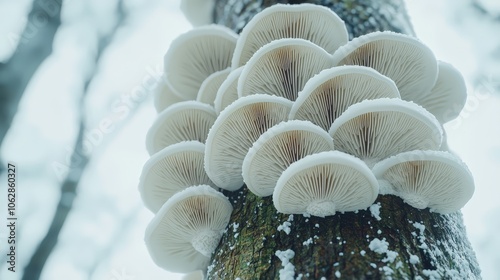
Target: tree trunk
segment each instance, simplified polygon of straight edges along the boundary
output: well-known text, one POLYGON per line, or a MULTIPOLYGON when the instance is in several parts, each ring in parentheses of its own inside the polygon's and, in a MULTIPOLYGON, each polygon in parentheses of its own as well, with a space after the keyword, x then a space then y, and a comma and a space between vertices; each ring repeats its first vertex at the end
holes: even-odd
MULTIPOLYGON (((395 196, 380 196, 375 204, 368 210, 339 214, 325 218, 278 214, 273 205, 272 197, 258 198, 245 187, 238 191, 225 193, 233 204, 234 209, 228 229, 213 256, 207 275, 209 279, 278 279, 288 274, 300 279, 337 279, 443 279, 480 279, 480 270, 475 255, 467 238, 461 212, 443 215, 413 208, 395 196)), ((379 30, 390 30, 401 33, 414 34, 402 0, 349 0, 339 1, 316 0, 307 2, 324 5, 335 11, 345 22, 351 38, 379 30)), ((296 4, 301 1, 243 0, 217 0, 214 12, 214 22, 225 25, 239 33, 252 16, 274 3, 285 3, 296 4)))

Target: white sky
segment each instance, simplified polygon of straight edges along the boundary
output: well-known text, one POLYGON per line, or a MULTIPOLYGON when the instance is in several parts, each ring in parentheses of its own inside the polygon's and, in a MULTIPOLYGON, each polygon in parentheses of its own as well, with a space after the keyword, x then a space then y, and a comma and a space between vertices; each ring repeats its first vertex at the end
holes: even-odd
MULTIPOLYGON (((148 157, 144 145, 145 134, 155 117, 151 96, 145 94, 146 102, 135 114, 131 113, 140 103, 135 101, 124 103, 134 93, 144 88, 144 79, 153 78, 161 71, 163 56, 173 38, 191 28, 178 9, 179 1, 155 1, 131 0, 126 2, 133 12, 127 26, 104 56, 89 94, 86 106, 89 116, 89 145, 96 153, 81 183, 74 209, 62 231, 57 249, 47 264, 42 279, 88 279, 87 271, 98 263, 93 279, 120 280, 119 275, 133 276, 137 279, 175 279, 179 277, 154 266, 142 241, 144 229, 153 215, 142 206, 137 188, 138 179, 144 163, 148 157), (118 133, 108 133, 99 129, 99 122, 109 118, 115 127, 126 124, 118 133), (119 105, 128 108, 129 112, 117 113, 112 109, 119 105)), ((21 103, 17 117, 1 151, 3 160, 15 160, 19 166, 20 187, 19 214, 22 231, 18 235, 21 245, 18 252, 21 267, 25 265, 33 250, 45 233, 57 200, 60 177, 53 167, 54 163, 66 164, 76 133, 76 110, 82 82, 82 73, 86 68, 91 57, 87 49, 95 43, 96 34, 90 26, 108 27, 114 1, 105 2, 94 0, 86 4, 75 1, 64 10, 63 26, 57 34, 53 54, 42 66, 30 84, 21 103)), ((461 71, 468 80, 469 100, 464 111, 458 120, 447 125, 450 147, 467 163, 475 177, 477 192, 463 210, 467 230, 480 261, 484 279, 500 279, 500 270, 497 265, 500 261, 500 242, 498 238, 500 206, 497 201, 500 194, 495 174, 500 170, 500 132, 498 128, 500 101, 498 92, 493 92, 491 84, 499 85, 498 72, 480 86, 474 86, 472 79, 486 64, 495 69, 487 55, 500 45, 490 24, 474 18, 457 20, 457 14, 465 12, 464 0, 454 1, 409 0, 407 3, 418 37, 433 50, 438 58, 451 63, 461 71), (453 4, 458 5, 453 9, 448 8, 453 4)), ((30 0, 14 1, 0 0, 0 60, 8 57, 13 49, 12 38, 21 33, 30 0)), ((0 279, 19 279, 20 273, 14 278, 2 267, 0 279)), ((500 11, 495 2, 483 0, 491 7, 500 11)), ((4 242, 5 233, 0 231, 0 242, 4 242)))

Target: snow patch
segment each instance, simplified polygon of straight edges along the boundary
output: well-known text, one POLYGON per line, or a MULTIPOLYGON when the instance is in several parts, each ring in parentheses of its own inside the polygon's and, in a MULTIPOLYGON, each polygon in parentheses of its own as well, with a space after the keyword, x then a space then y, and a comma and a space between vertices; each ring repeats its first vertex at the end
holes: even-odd
POLYGON ((311 238, 309 238, 309 239, 303 242, 304 247, 305 246, 308 246, 313 243, 313 239, 311 238))
POLYGON ((381 206, 380 202, 374 204, 369 207, 371 214, 376 220, 380 221, 381 219, 380 214, 380 210, 381 206))
POLYGON ((285 251, 276 250, 275 255, 279 258, 282 263, 283 268, 279 271, 280 278, 278 279, 283 280, 294 280, 295 273, 295 269, 294 265, 290 263, 290 259, 292 259, 293 258, 295 254, 293 250, 289 249, 285 251))
POLYGON ((409 262, 410 260, 410 263, 415 265, 415 264, 419 263, 419 257, 415 255, 410 255, 409 262))
POLYGON ((341 277, 341 273, 338 271, 336 271, 335 274, 336 277, 339 278, 341 277))

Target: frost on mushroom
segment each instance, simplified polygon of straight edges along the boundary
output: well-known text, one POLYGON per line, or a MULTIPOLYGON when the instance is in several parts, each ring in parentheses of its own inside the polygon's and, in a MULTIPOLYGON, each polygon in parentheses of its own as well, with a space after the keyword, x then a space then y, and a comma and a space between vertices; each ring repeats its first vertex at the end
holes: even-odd
POLYGON ((411 151, 399 154, 377 163, 373 168, 373 172, 380 182, 381 188, 381 194, 392 194, 400 197, 408 204, 419 209, 429 208, 433 211, 444 214, 453 212, 458 210, 464 206, 472 196, 474 191, 474 181, 472 176, 466 165, 459 159, 448 152, 438 151, 411 151))
POLYGON ((224 230, 228 224, 232 210, 232 205, 223 194, 206 185, 201 185, 188 188, 172 196, 161 208, 147 227, 145 237, 146 246, 154 262, 159 266, 172 272, 185 273, 206 269, 209 263, 211 255, 219 243, 224 230))
POLYGON ((166 201, 176 193, 183 190, 188 187, 205 184, 215 187, 206 174, 203 164, 205 145, 197 141, 189 141, 175 144, 167 147, 152 156, 144 165, 139 184, 139 189, 143 201, 147 208, 156 213, 166 201))
POLYGON ((394 82, 371 68, 362 66, 340 66, 321 71, 319 74, 308 80, 291 109, 289 119, 293 119, 308 120, 321 127, 327 131, 335 119, 339 117, 349 106, 367 99, 386 98, 400 98, 399 92, 394 82))
POLYGON ((230 73, 220 86, 216 94, 216 97, 214 101, 214 108, 218 116, 222 110, 233 102, 238 99, 237 88, 238 79, 241 74, 243 67, 239 68, 231 71, 230 73))
POLYGON ((281 175, 273 192, 273 202, 275 207, 279 212, 287 214, 308 214, 321 217, 333 215, 337 212, 352 211, 368 208, 374 202, 378 194, 378 181, 364 162, 353 156, 337 151, 328 151, 307 156, 291 164, 281 175))
POLYGON ((292 163, 308 155, 325 151, 329 151, 334 149, 333 141, 330 135, 324 130, 308 121, 291 120, 293 121, 284 122, 272 127, 259 137, 250 149, 244 159, 242 167, 242 173, 244 181, 249 190, 258 196, 267 196, 272 195, 275 185, 283 171, 292 163))
POLYGON ((178 93, 176 93, 174 88, 171 85, 166 79, 165 75, 163 75, 156 85, 153 90, 154 100, 154 104, 155 108, 158 113, 162 112, 164 109, 178 102, 187 101, 183 96, 178 93))
POLYGON ((421 149, 426 150, 438 150, 442 141, 442 129, 435 117, 423 108, 414 103, 397 99, 385 99, 366 100, 351 106, 333 123, 329 131, 334 141, 336 149, 350 154, 362 159, 370 166, 383 159, 402 152, 421 149))
POLYGON ((310 41, 326 50, 328 53, 332 53, 348 41, 348 37, 347 30, 343 21, 330 9, 322 6, 309 4, 289 5, 276 4, 265 9, 253 17, 243 29, 238 40, 232 61, 232 69, 245 65, 245 64, 259 48, 275 40, 286 38, 301 38, 310 41))
POLYGON ((201 102, 206 104, 213 105, 218 90, 221 85, 230 73, 230 68, 215 72, 206 78, 201 85, 197 95, 197 101, 201 102))
POLYGON ((394 81, 398 87, 402 99, 406 100, 415 101, 421 96, 430 92, 436 81, 438 73, 438 68, 436 58, 430 49, 414 37, 407 35, 387 31, 383 32, 374 32, 356 38, 340 48, 333 55, 335 65, 358 65, 371 67, 394 81))
POLYGON ((436 83, 429 94, 424 95, 416 99, 415 102, 421 105, 434 115, 441 123, 445 123, 454 119, 459 115, 465 104, 467 99, 467 91, 465 81, 460 72, 450 64, 438 60, 439 72, 436 83))
POLYGON ((218 117, 210 131, 207 137, 205 155, 205 169, 209 177, 218 187, 232 191, 239 189, 243 184, 242 171, 241 167, 244 158, 252 144, 269 128, 287 119, 292 103, 290 100, 280 97, 262 94, 258 94, 241 98, 237 100, 223 110, 218 117))
POLYGON ((297 98, 298 93, 304 86, 309 79, 324 69, 330 68, 334 66, 331 55, 327 53, 324 49, 304 39, 293 39, 287 38, 274 41, 260 48, 251 58, 245 66, 238 81, 238 97, 261 93, 280 96, 293 101, 297 98))
POLYGON ((204 143, 206 139, 209 130, 216 118, 215 110, 209 105, 194 101, 185 101, 170 106, 159 114, 152 126, 148 131, 146 138, 146 147, 150 155, 151 155, 170 145, 184 141, 195 140, 204 143))
POLYGON ((212 73, 223 70, 229 67, 233 52, 236 44, 237 34, 225 27, 217 25, 209 25, 190 30, 176 38, 171 44, 164 58, 164 65, 166 77, 178 94, 182 94, 181 98, 192 100, 196 99, 200 87, 203 81, 212 73))

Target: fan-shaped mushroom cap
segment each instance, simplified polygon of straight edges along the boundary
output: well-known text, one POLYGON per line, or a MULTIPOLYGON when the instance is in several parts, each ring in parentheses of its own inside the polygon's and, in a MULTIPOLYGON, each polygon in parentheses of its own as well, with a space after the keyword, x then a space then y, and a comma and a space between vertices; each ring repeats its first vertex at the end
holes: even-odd
POLYGON ((290 100, 280 97, 262 94, 258 94, 241 98, 237 100, 223 110, 220 114, 209 132, 206 143, 205 158, 205 169, 209 177, 218 187, 232 191, 239 189, 243 185, 242 170, 242 163, 246 154, 252 145, 259 137, 263 133, 269 128, 287 119, 292 103, 290 100))
POLYGON ((287 214, 308 214, 321 217, 334 215, 336 211, 344 212, 364 209, 372 205, 378 194, 378 183, 375 177, 365 163, 353 156, 337 151, 328 151, 307 156, 291 164, 281 175, 273 192, 273 202, 275 207, 279 212, 287 214))
POLYGON ((244 68, 238 82, 238 95, 239 97, 260 93, 281 96, 294 101, 297 97, 298 93, 309 79, 324 69, 333 67, 332 57, 325 50, 309 41, 302 39, 293 39, 287 38, 274 41, 262 47, 253 55, 244 68))
POLYGON ((367 100, 353 105, 346 110, 332 125, 329 132, 334 140, 336 149, 356 156, 364 160, 370 166, 380 160, 399 153, 412 150, 438 150, 442 141, 442 129, 435 117, 423 108, 414 103, 397 99, 382 98, 384 99, 367 100))
POLYGON ((206 269, 209 263, 211 255, 217 246, 228 223, 233 209, 231 204, 223 194, 206 185, 190 187, 172 196, 161 208, 147 227, 145 237, 146 246, 154 262, 159 266, 172 272, 185 273, 206 269))
POLYGON ((231 69, 227 67, 227 69, 215 72, 206 78, 201 85, 197 97, 197 101, 211 105, 213 105, 218 90, 221 85, 230 73, 231 69))
POLYGON ((456 118, 464 107, 467 99, 467 91, 465 81, 460 72, 450 64, 438 60, 439 72, 436 83, 429 94, 424 95, 416 99, 415 102, 425 108, 434 115, 441 123, 445 123, 456 118))
POLYGON ((158 82, 153 90, 154 98, 154 105, 157 112, 159 113, 169 106, 182 101, 187 101, 187 99, 181 98, 181 95, 175 92, 175 91, 170 84, 166 79, 164 74, 158 82))
POLYGON ((373 168, 373 172, 380 182, 381 186, 381 194, 392 194, 400 197, 408 204, 416 208, 421 209, 428 207, 433 211, 444 214, 456 211, 463 207, 471 198, 475 189, 473 177, 465 164, 459 159, 448 152, 438 151, 419 151, 421 150, 402 153, 384 160, 376 164, 373 168))
POLYGON ((192 100, 196 99, 197 94, 202 83, 209 75, 215 72, 223 70, 229 67, 231 58, 236 44, 237 36, 234 32, 225 27, 217 25, 209 25, 193 29, 179 36, 173 41, 164 58, 165 71, 167 79, 176 90, 177 92, 182 94, 181 98, 192 100))
POLYGON ((216 115, 214 110, 210 105, 195 101, 184 101, 172 105, 160 113, 150 129, 148 131, 146 138, 146 147, 150 155, 151 155, 170 145, 184 141, 195 140, 204 143, 210 128, 216 119, 216 115))
POLYGON ((308 40, 325 49, 327 52, 332 53, 348 41, 348 34, 344 23, 331 9, 318 5, 309 4, 289 5, 277 4, 265 9, 253 17, 243 29, 241 33, 233 56, 232 65, 233 69, 244 65, 258 49, 272 41, 284 38, 300 38, 308 40))
POLYGON ((411 36, 387 31, 370 33, 356 38, 338 49, 333 55, 335 65, 359 65, 371 67, 394 81, 398 87, 402 99, 414 101, 420 96, 428 93, 436 82, 438 71, 437 61, 431 50, 417 39, 411 36))
POLYGON ((308 120, 321 127, 325 130, 328 130, 335 119, 339 117, 349 106, 367 99, 386 98, 400 98, 399 92, 394 82, 371 68, 362 66, 341 66, 323 70, 317 75, 308 80, 291 109, 289 119, 293 119, 308 120))
POLYGON ((216 97, 214 101, 214 107, 217 114, 219 114, 222 110, 233 102, 238 99, 237 88, 238 78, 239 78, 244 67, 240 67, 230 72, 226 79, 220 86, 217 92, 216 97))
POLYGON ((204 167, 204 157, 205 145, 197 141, 188 141, 170 145, 152 156, 146 163, 143 168, 139 185, 139 190, 143 201, 147 208, 156 213, 166 201, 176 193, 188 187, 205 184, 215 187, 206 174, 204 167))
POLYGON ((292 120, 275 125, 262 134, 250 149, 244 159, 242 167, 242 173, 244 181, 249 190, 258 196, 267 196, 272 195, 276 183, 283 172, 290 164, 308 155, 325 151, 329 151, 334 149, 333 141, 329 134, 321 128, 308 121, 292 120))
POLYGON ((213 23, 213 13, 215 2, 215 0, 181 0, 180 8, 187 20, 195 27, 213 23))

